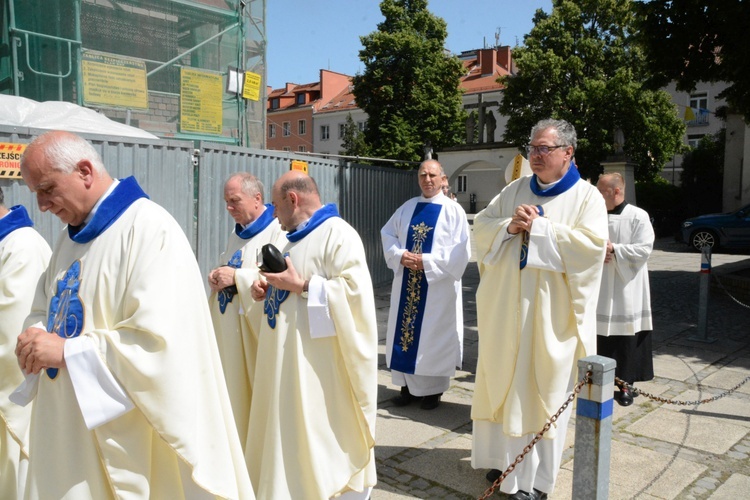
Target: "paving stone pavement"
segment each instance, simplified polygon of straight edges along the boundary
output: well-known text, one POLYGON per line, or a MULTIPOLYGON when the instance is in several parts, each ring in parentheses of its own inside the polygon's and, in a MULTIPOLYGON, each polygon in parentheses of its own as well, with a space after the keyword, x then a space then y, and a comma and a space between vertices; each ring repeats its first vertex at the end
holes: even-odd
MULTIPOLYGON (((729 499, 750 498, 750 381, 731 394, 710 403, 683 406, 656 402, 641 394, 629 408, 614 404, 609 499, 729 499)), ((471 468, 471 407, 478 348, 475 293, 479 278, 476 263, 470 263, 463 278, 465 334, 463 370, 458 372, 438 409, 424 412, 418 405, 397 408, 388 401, 399 393, 385 364, 385 333, 390 301, 390 285, 375 289, 380 341, 379 401, 375 451, 379 481, 372 494, 374 500, 417 498, 463 499, 479 498, 488 486, 484 471, 471 468)), ((750 377, 750 303, 731 299, 723 289, 715 286, 710 291, 707 332, 697 331, 701 255, 668 238, 658 239, 649 263, 654 323, 653 339, 655 379, 635 386, 655 396, 685 401, 706 399, 721 393, 750 377)), ((561 470, 551 500, 572 499, 575 421, 572 415, 561 470)), ((712 257, 712 275, 714 282, 731 273, 750 268, 750 253, 736 254, 717 252, 712 257)))

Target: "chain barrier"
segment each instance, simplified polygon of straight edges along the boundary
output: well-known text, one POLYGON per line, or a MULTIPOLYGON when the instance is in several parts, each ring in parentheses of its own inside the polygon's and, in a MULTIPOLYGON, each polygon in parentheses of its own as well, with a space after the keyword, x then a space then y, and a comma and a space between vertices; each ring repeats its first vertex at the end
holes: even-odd
POLYGON ((734 392, 750 380, 750 375, 733 387, 722 393, 706 399, 695 401, 681 401, 664 398, 643 391, 631 385, 619 378, 615 376, 615 383, 620 388, 625 387, 631 391, 632 391, 633 395, 641 394, 654 401, 669 404, 673 404, 683 406, 693 406, 712 402, 727 396, 734 392))
POLYGON ((592 372, 588 370, 583 377, 575 386, 573 391, 555 414, 551 416, 549 420, 539 432, 535 436, 532 440, 500 476, 484 493, 478 500, 485 500, 492 496, 495 491, 506 477, 515 469, 517 465, 521 463, 525 457, 542 438, 545 434, 574 400, 577 394, 579 394, 583 386, 589 383, 592 372))
POLYGON ((748 305, 735 298, 723 284, 716 274, 712 274, 713 280, 714 278, 720 287, 729 297, 731 299, 736 303, 741 306, 745 308, 750 309, 750 305, 748 305))

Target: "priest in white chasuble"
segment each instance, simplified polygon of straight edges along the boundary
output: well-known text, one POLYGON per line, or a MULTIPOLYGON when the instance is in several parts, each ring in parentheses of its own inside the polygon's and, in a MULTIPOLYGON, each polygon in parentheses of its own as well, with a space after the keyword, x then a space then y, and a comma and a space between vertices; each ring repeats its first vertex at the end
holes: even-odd
POLYGON ((384 257, 388 266, 394 273, 386 341, 386 359, 394 384, 401 387, 401 393, 392 400, 396 406, 406 406, 419 397, 421 409, 430 410, 438 407, 442 393, 448 389, 456 368, 461 368, 463 351, 463 328, 462 277, 470 257, 469 227, 465 212, 460 205, 443 194, 441 187, 444 171, 436 160, 426 160, 419 167, 418 178, 422 195, 409 200, 399 208, 381 230, 384 257))
POLYGON ((16 354, 27 378, 10 398, 20 404, 34 402, 31 415, 29 467, 25 496, 28 500, 65 499, 255 499, 234 423, 200 272, 187 238, 173 217, 149 199, 134 178, 111 179, 94 147, 79 136, 55 130, 40 136, 29 145, 21 159, 21 173, 42 211, 51 211, 66 225, 56 244, 46 273, 38 288, 25 330, 19 335, 16 354))
POLYGON ((210 287, 209 305, 225 378, 234 416, 243 450, 246 445, 252 390, 255 374, 257 346, 257 329, 263 313, 263 305, 253 300, 251 293, 252 283, 260 277, 257 262, 257 253, 267 243, 278 245, 285 240, 283 230, 273 214, 272 204, 264 204, 264 186, 255 176, 246 172, 239 172, 231 175, 224 184, 224 198, 227 210, 236 223, 228 239, 226 249, 219 259, 219 265, 208 274, 208 283, 210 287))
POLYGON ((22 407, 11 402, 9 396, 23 380, 23 374, 18 365, 18 361, 14 351, 18 334, 22 331, 24 321, 31 311, 32 303, 38 282, 46 269, 51 252, 50 247, 41 235, 33 229, 33 223, 24 207, 20 205, 7 208, 4 201, 4 193, 0 187, 0 498, 22 498, 28 464, 28 430, 31 406, 22 407))
POLYGON ((362 242, 357 232, 339 216, 336 205, 321 203, 318 188, 313 178, 299 171, 291 171, 279 177, 272 190, 272 201, 279 221, 288 234, 277 261, 287 269, 263 273, 264 278, 253 283, 253 297, 263 303, 265 313, 260 326, 256 370, 258 382, 253 389, 246 457, 253 485, 259 498, 276 499, 325 499, 357 500, 367 498, 376 482, 374 450, 377 401, 377 368, 378 338, 373 289, 362 242))
MULTIPOLYGON (((580 178, 573 160, 577 135, 572 125, 562 120, 543 120, 532 129, 528 151, 532 174, 512 182, 475 218, 474 231, 480 275, 477 299, 479 354, 472 411, 473 427, 472 465, 476 468, 492 468, 486 477, 493 482, 509 466, 566 400, 577 380, 577 360, 596 353, 596 306, 607 237, 606 211, 602 197, 594 186, 580 178)), ((553 490, 561 459, 571 408, 569 407, 501 486, 501 491, 519 498, 545 499, 553 490)))

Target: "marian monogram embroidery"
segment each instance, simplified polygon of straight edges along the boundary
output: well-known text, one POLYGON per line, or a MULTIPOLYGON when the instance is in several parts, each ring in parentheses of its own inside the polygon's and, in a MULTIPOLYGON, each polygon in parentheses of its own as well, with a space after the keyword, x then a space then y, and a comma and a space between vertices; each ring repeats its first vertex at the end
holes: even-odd
MULTIPOLYGON (((414 340, 415 323, 419 312, 419 307, 421 300, 421 294, 423 275, 423 270, 407 269, 408 275, 406 289, 406 303, 404 307, 401 323, 401 340, 400 344, 403 351, 407 352, 411 346, 414 340)), ((422 221, 420 224, 411 226, 412 232, 412 247, 411 251, 418 254, 422 254, 422 246, 428 235, 435 228, 429 226, 422 221)))
POLYGON ((281 305, 288 297, 291 293, 287 290, 279 290, 272 286, 269 286, 264 304, 264 311, 267 317, 268 325, 273 329, 275 329, 277 316, 281 305))
MULTIPOLYGON (((75 260, 62 278, 57 281, 56 294, 51 298, 47 326, 47 331, 63 338, 73 338, 80 335, 84 322, 84 312, 79 293, 81 281, 81 260, 75 260)), ((54 379, 57 375, 59 369, 49 368, 45 370, 50 378, 54 379)))

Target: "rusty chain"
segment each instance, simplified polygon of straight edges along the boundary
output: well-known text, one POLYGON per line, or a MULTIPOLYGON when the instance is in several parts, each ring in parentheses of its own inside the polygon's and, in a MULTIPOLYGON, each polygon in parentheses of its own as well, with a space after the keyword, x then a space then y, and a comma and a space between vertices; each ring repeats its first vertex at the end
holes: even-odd
POLYGON ((587 371, 581 380, 575 386, 573 391, 555 414, 551 416, 549 420, 539 432, 535 436, 531 441, 501 475, 484 493, 478 500, 485 500, 492 496, 495 491, 506 477, 514 470, 516 466, 522 462, 524 458, 542 438, 544 434, 548 431, 579 393, 584 385, 590 382, 592 371, 587 371))
POLYGON ((733 387, 722 393, 709 398, 696 401, 681 401, 664 398, 645 392, 631 385, 619 378, 615 376, 615 383, 620 388, 625 387, 633 392, 634 395, 641 394, 654 401, 669 404, 673 404, 683 406, 693 406, 712 402, 727 396, 736 391, 740 387, 750 380, 750 375, 733 387))

